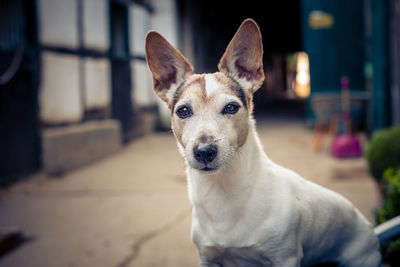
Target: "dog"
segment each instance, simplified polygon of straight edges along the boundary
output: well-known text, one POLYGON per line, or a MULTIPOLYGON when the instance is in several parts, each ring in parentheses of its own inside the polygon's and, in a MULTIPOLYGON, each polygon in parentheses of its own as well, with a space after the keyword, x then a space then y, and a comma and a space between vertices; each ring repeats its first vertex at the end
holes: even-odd
POLYGON ((153 77, 155 93, 166 103, 171 111, 171 125, 179 149, 186 163, 189 197, 193 207, 191 236, 198 250, 201 266, 311 266, 323 263, 335 263, 339 266, 380 266, 381 259, 378 240, 368 222, 348 200, 336 193, 304 179, 294 172, 271 161, 264 152, 257 133, 253 116, 253 95, 264 81, 262 57, 263 53, 261 34, 258 26, 253 19, 245 19, 229 44, 218 65, 219 72, 208 74, 194 74, 193 67, 182 54, 157 32, 151 30, 146 37, 146 58, 153 77))

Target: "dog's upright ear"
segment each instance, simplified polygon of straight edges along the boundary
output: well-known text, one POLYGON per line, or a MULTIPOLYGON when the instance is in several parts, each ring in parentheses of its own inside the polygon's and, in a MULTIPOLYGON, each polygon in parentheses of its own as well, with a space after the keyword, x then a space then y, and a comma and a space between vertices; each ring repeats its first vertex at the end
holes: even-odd
POLYGON ((173 47, 167 40, 158 33, 154 31, 150 31, 146 37, 146 57, 148 65, 152 73, 155 91, 160 98, 167 103, 168 107, 171 108, 175 92, 180 85, 184 82, 187 77, 193 74, 193 67, 178 50, 173 47))
POLYGON ((254 20, 250 19, 246 19, 240 26, 227 48, 219 63, 218 67, 221 72, 235 80, 244 90, 248 94, 252 95, 262 84, 264 80, 263 61, 262 63, 263 48, 261 34, 258 26, 254 20))

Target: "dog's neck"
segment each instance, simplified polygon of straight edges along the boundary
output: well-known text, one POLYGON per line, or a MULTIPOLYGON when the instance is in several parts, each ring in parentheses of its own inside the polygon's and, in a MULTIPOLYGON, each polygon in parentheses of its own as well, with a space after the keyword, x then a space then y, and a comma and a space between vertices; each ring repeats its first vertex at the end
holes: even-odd
POLYGON ((255 123, 253 119, 249 119, 249 132, 245 143, 239 148, 231 162, 215 173, 208 173, 187 167, 187 172, 189 196, 195 210, 199 213, 207 214, 210 220, 219 220, 215 217, 224 216, 229 217, 234 216, 238 216, 237 212, 245 205, 256 181, 261 175, 262 170, 271 162, 264 153, 255 128, 255 123))

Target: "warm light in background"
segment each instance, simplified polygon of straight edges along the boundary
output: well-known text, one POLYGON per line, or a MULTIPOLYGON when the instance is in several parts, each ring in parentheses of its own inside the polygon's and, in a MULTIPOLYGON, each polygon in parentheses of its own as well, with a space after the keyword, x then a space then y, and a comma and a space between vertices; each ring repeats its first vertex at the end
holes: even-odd
POLYGON ((308 97, 310 93, 310 80, 309 65, 309 61, 308 56, 306 53, 302 52, 298 52, 297 54, 296 75, 295 81, 295 85, 293 86, 297 96, 304 98, 308 97))

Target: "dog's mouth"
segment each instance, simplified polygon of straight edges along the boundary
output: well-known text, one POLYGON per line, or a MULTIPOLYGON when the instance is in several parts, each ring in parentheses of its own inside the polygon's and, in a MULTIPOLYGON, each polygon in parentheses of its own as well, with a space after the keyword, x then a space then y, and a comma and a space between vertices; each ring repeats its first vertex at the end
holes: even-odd
POLYGON ((204 173, 212 174, 217 172, 219 171, 221 166, 220 165, 216 163, 211 163, 213 164, 203 164, 199 166, 194 167, 201 172, 204 173))
POLYGON ((217 172, 220 169, 218 164, 203 164, 205 163, 200 164, 197 162, 189 162, 189 166, 193 169, 195 169, 203 173, 207 173, 209 174, 217 172))
POLYGON ((207 166, 204 167, 199 170, 207 172, 211 172, 216 170, 216 168, 211 168, 207 166))

